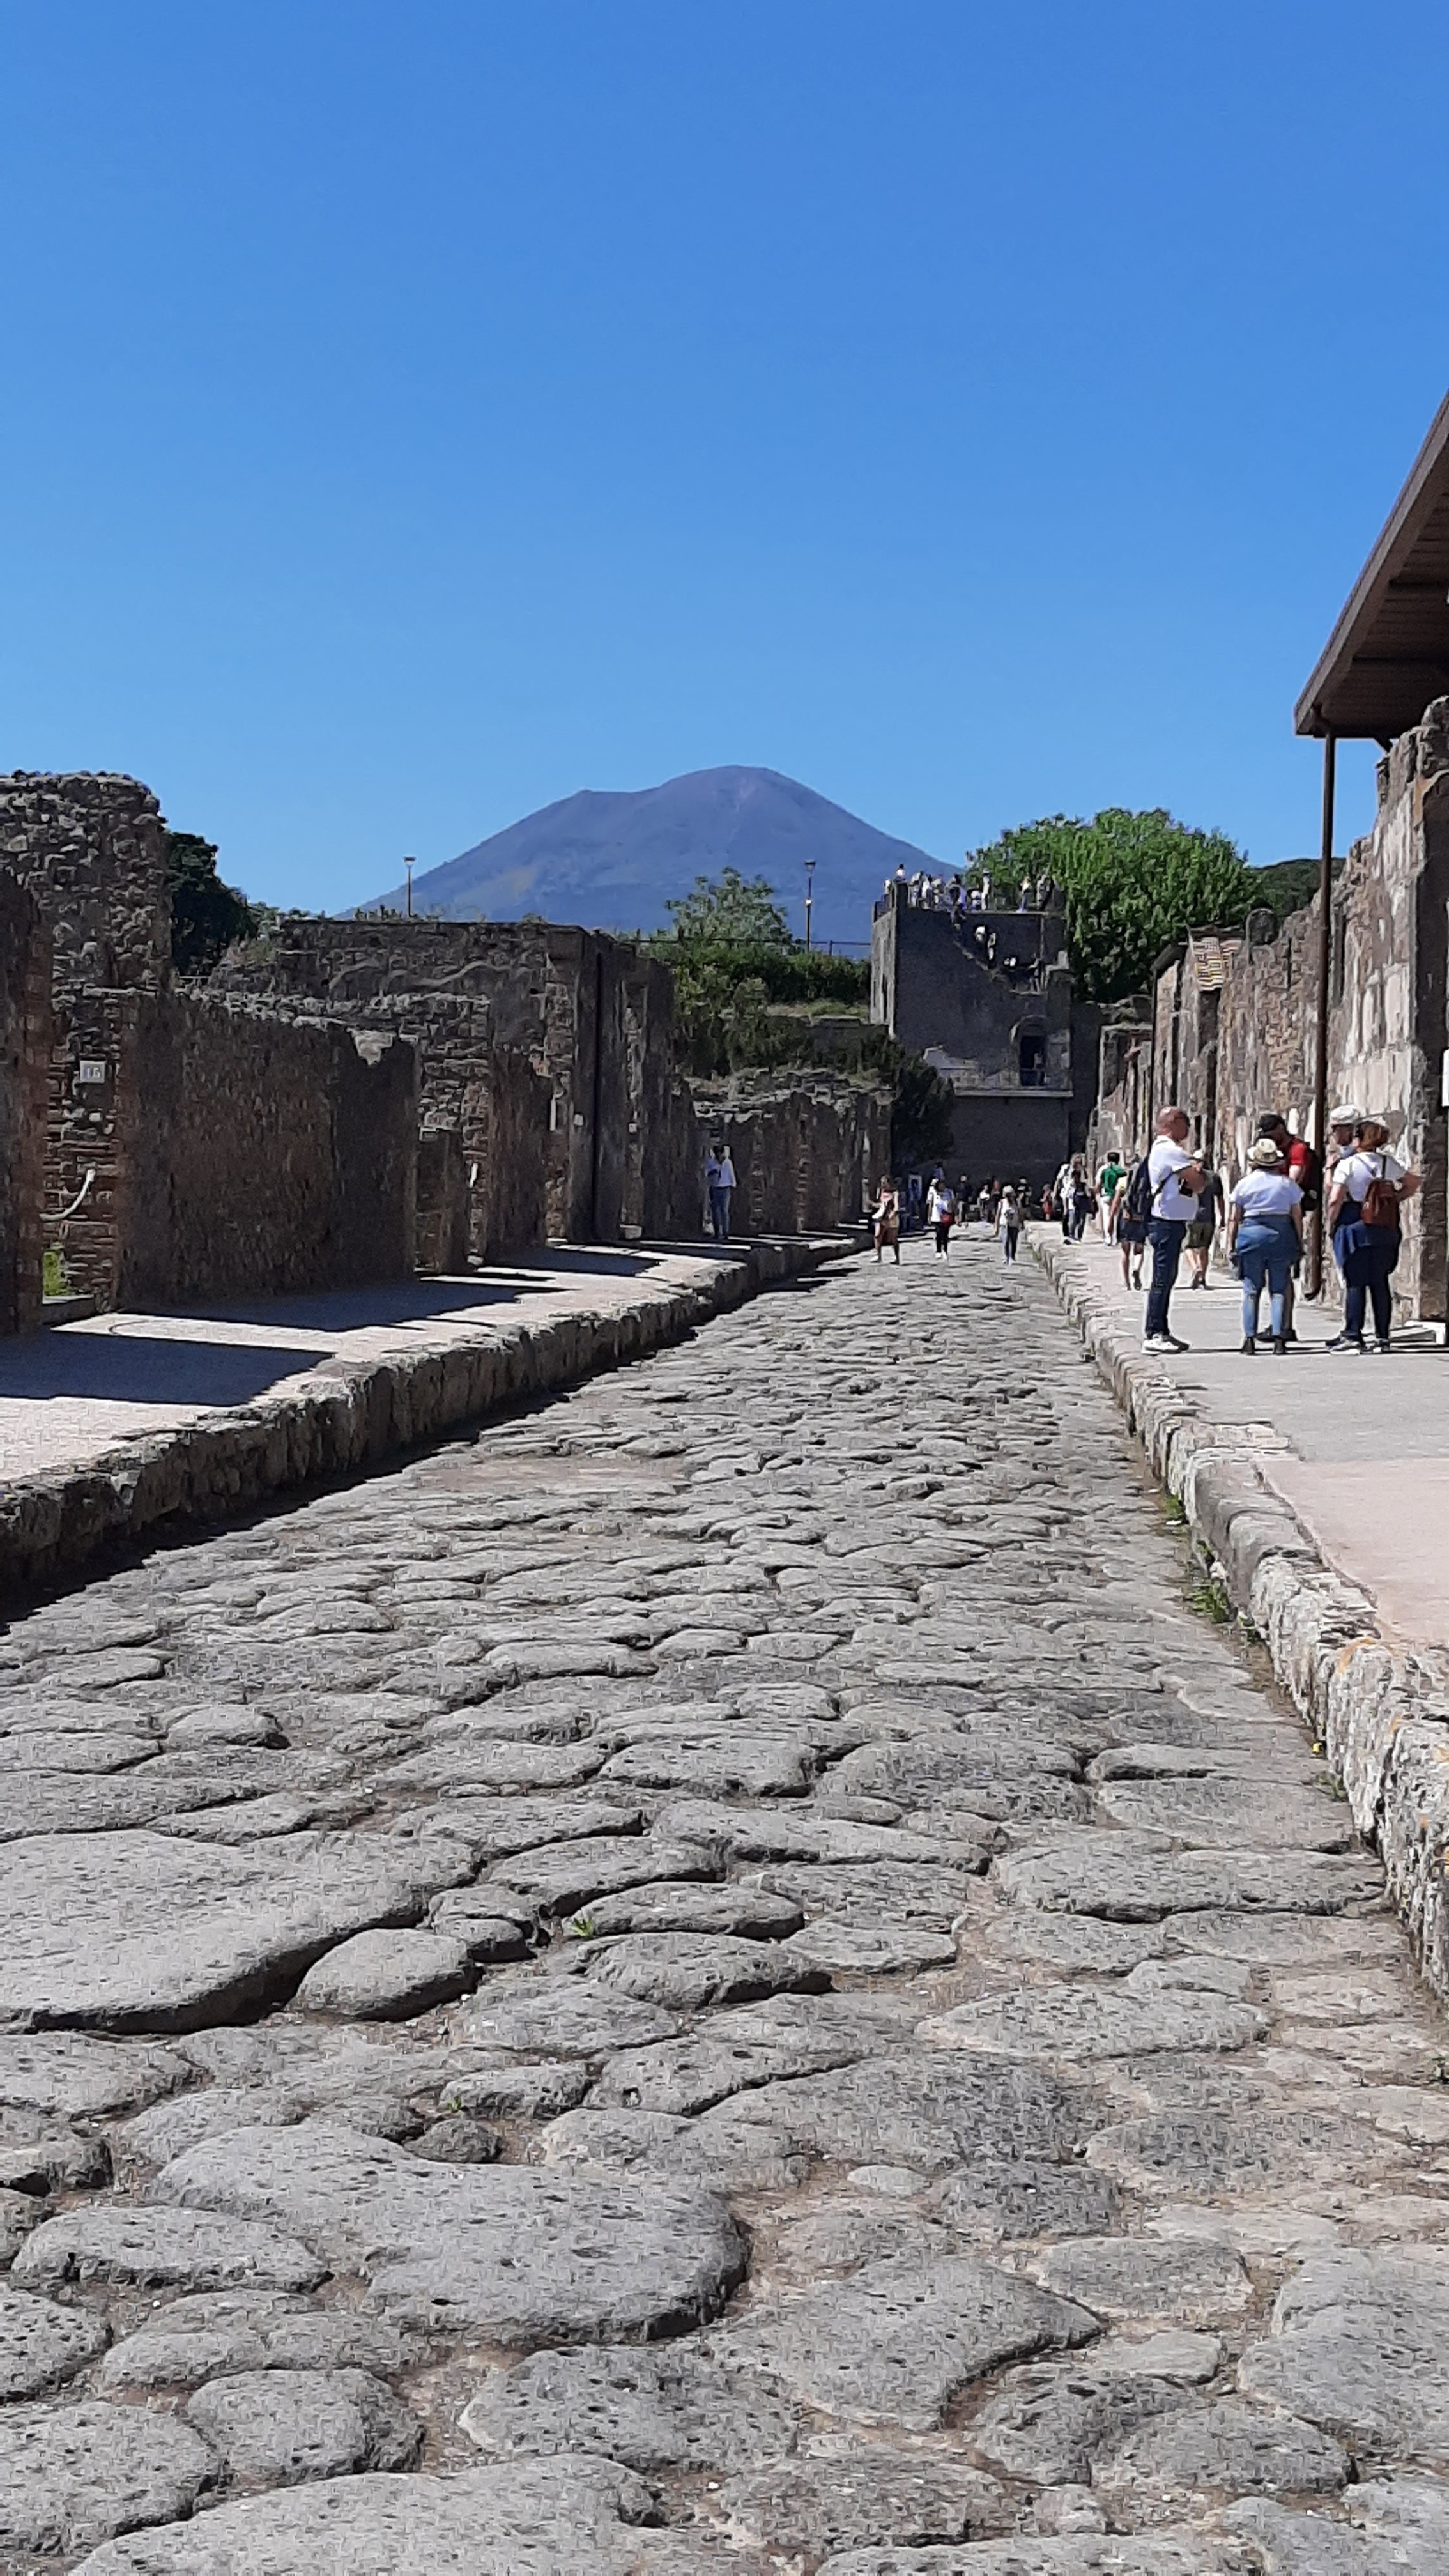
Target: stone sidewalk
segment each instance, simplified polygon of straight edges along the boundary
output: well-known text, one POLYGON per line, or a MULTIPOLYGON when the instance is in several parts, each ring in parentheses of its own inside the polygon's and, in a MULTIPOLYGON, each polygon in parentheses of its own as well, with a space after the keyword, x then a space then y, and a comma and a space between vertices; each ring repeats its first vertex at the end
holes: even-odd
POLYGON ((461 1278, 428 1278, 366 1290, 251 1301, 165 1314, 110 1312, 0 1346, 0 1592, 81 1564, 99 1548, 167 1521, 211 1521, 249 1507, 275 1490, 373 1466, 389 1455, 653 1349, 760 1291, 856 1248, 856 1237, 762 1238, 719 1246, 543 1247, 461 1278))
POLYGON ((1116 1254, 1094 1237, 1068 1248, 1054 1227, 1033 1227, 1031 1241, 1161 1474, 1219 1567, 1234 1602, 1264 1633, 1281 1677, 1323 1740, 1349 1794, 1360 1830, 1381 1844, 1392 1884, 1438 1990, 1449 1994, 1449 1538, 1449 1357, 1432 1326, 1399 1325, 1388 1357, 1335 1354, 1324 1347, 1339 1327, 1334 1314, 1300 1302, 1297 1346, 1280 1360, 1266 1347, 1243 1355, 1237 1282, 1218 1271, 1207 1289, 1174 1293, 1172 1326, 1191 1347, 1174 1362, 1141 1351, 1142 1298, 1123 1288, 1116 1254))

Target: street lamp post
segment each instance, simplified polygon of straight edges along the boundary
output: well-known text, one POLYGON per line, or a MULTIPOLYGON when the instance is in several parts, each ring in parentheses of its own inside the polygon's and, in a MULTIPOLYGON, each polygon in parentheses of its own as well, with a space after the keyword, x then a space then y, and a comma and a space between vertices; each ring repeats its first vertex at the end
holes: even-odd
POLYGON ((403 861, 406 872, 406 916, 410 921, 413 917, 413 879, 412 872, 416 863, 415 856, 406 856, 403 861))
POLYGON ((817 863, 814 859, 807 859, 804 864, 806 881, 805 904, 805 944, 808 952, 811 948, 812 938, 813 874, 817 863))

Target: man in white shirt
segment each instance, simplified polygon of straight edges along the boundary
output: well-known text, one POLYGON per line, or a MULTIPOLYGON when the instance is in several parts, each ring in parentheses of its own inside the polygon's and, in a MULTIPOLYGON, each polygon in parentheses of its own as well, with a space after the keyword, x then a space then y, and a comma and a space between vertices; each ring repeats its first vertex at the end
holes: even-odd
POLYGON ((1198 1199, 1206 1184, 1205 1170, 1186 1148, 1191 1122, 1182 1108, 1173 1104, 1159 1113, 1147 1164, 1153 1199, 1146 1233, 1152 1252, 1152 1270, 1144 1327, 1144 1349, 1169 1356, 1188 1347, 1168 1330, 1170 1298, 1177 1274, 1188 1224, 1196 1218, 1198 1199))

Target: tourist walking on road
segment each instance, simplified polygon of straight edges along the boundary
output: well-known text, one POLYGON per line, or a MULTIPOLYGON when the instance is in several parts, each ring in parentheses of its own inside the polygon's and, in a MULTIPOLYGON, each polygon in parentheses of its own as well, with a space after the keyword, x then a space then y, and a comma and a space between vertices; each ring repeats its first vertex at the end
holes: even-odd
POLYGON ((1116 1191, 1124 1172, 1123 1160, 1114 1149, 1099 1167, 1096 1177, 1095 1188, 1103 1241, 1111 1241, 1112 1212, 1116 1191))
POLYGON ((1340 1157, 1334 1168, 1327 1216, 1345 1286, 1345 1329, 1327 1346, 1331 1349, 1364 1351, 1365 1302, 1372 1303, 1377 1351, 1387 1354, 1391 1347, 1392 1294, 1389 1281, 1399 1259, 1402 1204, 1418 1192, 1421 1178, 1387 1151, 1389 1131, 1384 1121, 1365 1117, 1357 1127, 1353 1152, 1340 1157))
MULTIPOLYGON (((1274 1141, 1283 1158, 1288 1178, 1298 1185, 1302 1198, 1302 1216, 1307 1217, 1322 1206, 1322 1165, 1319 1155, 1306 1139, 1293 1133, 1281 1113, 1265 1112, 1257 1121, 1257 1137, 1274 1141)), ((1290 1344, 1297 1339, 1294 1323, 1296 1292, 1295 1275, 1289 1275, 1284 1312, 1284 1336, 1290 1344)), ((1344 1137, 1346 1143, 1353 1132, 1350 1128, 1344 1137)))
POLYGON ((1002 1242, 1004 1261, 1009 1264, 1015 1264, 1022 1220, 1021 1206, 1016 1191, 1008 1184, 1002 1191, 997 1214, 997 1230, 1002 1242))
POLYGON ((711 1230, 716 1240, 729 1241, 731 1197, 736 1184, 735 1170, 727 1146, 712 1147, 706 1165, 706 1172, 711 1230))
POLYGON ((1302 1250, 1302 1191, 1286 1170, 1285 1159, 1273 1137, 1262 1137, 1250 1148, 1247 1173, 1233 1190, 1228 1222, 1228 1251, 1242 1282, 1242 1352, 1255 1354, 1263 1285, 1269 1290, 1271 1330, 1275 1355, 1287 1353, 1287 1300, 1293 1272, 1302 1250))
POLYGON ((1186 1147, 1191 1121, 1180 1105, 1165 1107, 1156 1120, 1155 1137, 1146 1162, 1150 1206, 1145 1230, 1152 1254, 1152 1273, 1144 1322, 1144 1349, 1161 1354, 1175 1354, 1189 1346, 1169 1332, 1170 1297, 1177 1277, 1187 1227, 1196 1214, 1198 1196, 1205 1184, 1205 1172, 1186 1147))
POLYGON ((956 1194, 939 1171, 932 1179, 927 1200, 927 1217, 934 1231, 937 1258, 948 1258, 950 1234, 956 1218, 956 1194))
POLYGON ((900 1208, 898 1192, 889 1176, 882 1176, 877 1201, 871 1213, 876 1262, 880 1263, 884 1248, 891 1248, 894 1262, 899 1265, 900 1208))

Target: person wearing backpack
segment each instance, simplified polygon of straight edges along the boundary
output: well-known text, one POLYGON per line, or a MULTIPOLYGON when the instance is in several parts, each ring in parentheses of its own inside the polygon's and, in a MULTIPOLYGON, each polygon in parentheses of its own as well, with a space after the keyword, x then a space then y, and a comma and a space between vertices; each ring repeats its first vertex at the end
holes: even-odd
POLYGON ((1327 1218, 1345 1285, 1345 1328, 1327 1346, 1334 1351, 1364 1351, 1365 1303, 1372 1304, 1377 1352, 1387 1354, 1391 1347, 1392 1293, 1389 1282, 1400 1256, 1402 1204, 1422 1186, 1419 1177, 1387 1151, 1389 1131, 1384 1121, 1366 1117, 1358 1124, 1352 1152, 1340 1157, 1333 1170, 1327 1218))
POLYGON ((1173 1104, 1162 1111, 1155 1122, 1155 1137, 1147 1159, 1147 1187, 1150 1210, 1147 1220, 1147 1239, 1152 1251, 1152 1273, 1144 1322, 1144 1350, 1170 1356, 1189 1347, 1169 1331, 1169 1309, 1188 1226, 1196 1217, 1198 1200, 1208 1181, 1203 1166, 1186 1147, 1191 1123, 1183 1108, 1173 1104))
POLYGON ((1112 1199, 1109 1220, 1109 1235, 1119 1246, 1124 1287, 1141 1289, 1146 1240, 1147 1213, 1150 1209, 1150 1188, 1145 1157, 1122 1170, 1112 1199), (1143 1212, 1134 1212, 1134 1188, 1143 1212))

